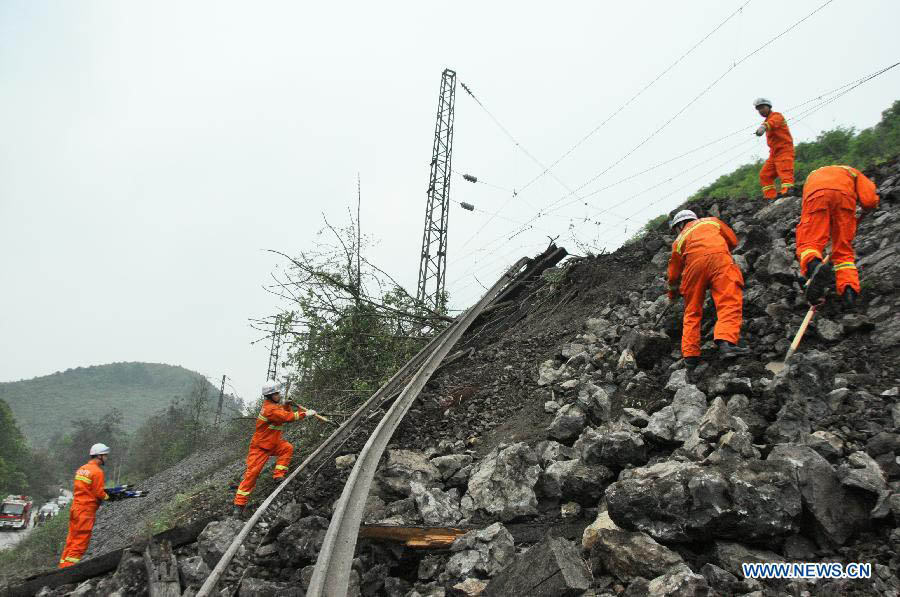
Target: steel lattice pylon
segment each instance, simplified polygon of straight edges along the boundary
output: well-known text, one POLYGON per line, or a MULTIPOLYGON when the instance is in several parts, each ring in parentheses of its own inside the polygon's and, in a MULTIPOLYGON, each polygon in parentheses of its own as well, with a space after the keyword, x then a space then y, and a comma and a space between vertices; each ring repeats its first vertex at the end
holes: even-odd
POLYGON ((449 210, 449 200, 456 77, 455 70, 444 69, 442 76, 429 181, 417 292, 417 298, 436 311, 444 312, 446 304, 445 288, 447 245, 447 226, 449 210))

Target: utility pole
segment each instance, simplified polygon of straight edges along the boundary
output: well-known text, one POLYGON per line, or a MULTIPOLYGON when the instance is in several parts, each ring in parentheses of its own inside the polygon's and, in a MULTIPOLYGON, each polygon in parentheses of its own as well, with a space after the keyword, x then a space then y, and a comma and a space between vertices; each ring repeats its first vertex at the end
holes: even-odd
POLYGON ((275 381, 277 377, 278 362, 280 354, 280 350, 281 336, 284 330, 284 319, 282 315, 277 315, 273 326, 272 341, 270 348, 270 352, 267 375, 267 380, 275 381))
POLYGON ((456 78, 455 70, 445 69, 442 74, 428 189, 417 292, 417 299, 423 302, 437 312, 444 312, 446 299, 445 290, 447 245, 447 227, 449 211, 449 199, 456 78))
POLYGON ((221 421, 223 405, 224 394, 224 390, 226 375, 223 374, 221 384, 217 410, 215 421, 215 425, 218 426, 221 421))

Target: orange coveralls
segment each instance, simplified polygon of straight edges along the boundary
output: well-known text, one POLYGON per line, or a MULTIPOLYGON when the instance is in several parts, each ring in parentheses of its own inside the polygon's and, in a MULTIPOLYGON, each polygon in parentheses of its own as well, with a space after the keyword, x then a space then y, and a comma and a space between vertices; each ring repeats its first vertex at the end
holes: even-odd
POLYGON ((717 311, 717 320, 714 330, 714 339, 737 344, 742 323, 743 275, 731 256, 731 251, 737 244, 737 237, 729 226, 717 218, 709 217, 689 222, 674 241, 668 267, 669 298, 674 299, 678 290, 685 298, 682 340, 682 356, 687 357, 700 356, 700 328, 706 291, 709 286, 717 311))
POLYGON ((794 186, 794 149, 793 140, 786 121, 781 113, 771 112, 764 121, 767 143, 770 149, 770 154, 760 171, 759 176, 764 198, 769 199, 776 199, 775 181, 776 176, 781 178, 781 192, 784 193, 794 186))
POLYGON ((94 525, 96 512, 101 502, 110 498, 104 489, 104 474, 96 459, 92 459, 76 471, 73 486, 73 500, 71 506, 69 520, 69 527, 65 547, 60 558, 59 567, 63 568, 77 564, 88 547, 94 525))
POLYGON ((255 432, 251 440, 247 458, 247 467, 236 493, 234 504, 242 506, 247 504, 250 494, 255 487, 257 479, 262 469, 269 458, 274 455, 276 459, 276 463, 273 478, 280 479, 284 477, 293 454, 293 445, 282 438, 282 428, 284 423, 300 420, 306 416, 306 412, 294 411, 266 398, 263 403, 262 409, 257 418, 255 432))
POLYGON ((832 245, 831 262, 835 272, 837 292, 842 295, 848 285, 859 293, 860 287, 858 272, 855 263, 855 254, 852 244, 857 229, 856 209, 857 199, 866 209, 875 209, 879 203, 875 184, 857 169, 842 165, 832 165, 817 169, 808 176, 804 186, 801 219, 796 230, 796 251, 803 275, 807 275, 807 264, 814 258, 823 259, 823 251, 830 237, 832 245))

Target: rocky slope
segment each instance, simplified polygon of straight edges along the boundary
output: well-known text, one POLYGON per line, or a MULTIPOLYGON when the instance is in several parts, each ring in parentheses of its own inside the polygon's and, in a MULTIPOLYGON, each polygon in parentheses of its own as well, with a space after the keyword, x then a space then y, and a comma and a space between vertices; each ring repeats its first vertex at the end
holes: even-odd
MULTIPOLYGON (((897 595, 900 590, 900 428, 900 254, 900 162, 870 173, 880 185, 883 207, 860 223, 857 244, 864 299, 854 312, 843 312, 834 300, 818 316, 790 366, 776 376, 764 365, 782 357, 806 310, 792 253, 800 200, 708 200, 689 206, 701 215, 717 215, 732 225, 741 241, 734 258, 746 275, 743 340, 753 353, 737 361, 719 361, 710 338, 715 313, 709 301, 703 324, 705 364, 689 374, 679 356, 680 306, 664 314, 664 269, 672 239, 665 227, 612 254, 572 260, 545 275, 522 300, 497 309, 462 341, 470 356, 437 374, 394 438, 370 498, 367 522, 472 527, 447 553, 423 552, 367 540, 360 541, 350 594, 403 596, 472 595, 897 595), (756 581, 742 576, 741 562, 871 562, 872 579, 756 581)), ((291 489, 289 498, 253 535, 224 584, 244 596, 303 595, 332 509, 364 437, 362 431, 315 474, 291 489)), ((207 528, 197 545, 180 550, 184 584, 197 587, 241 524, 226 519, 207 528)), ((140 592, 140 571, 125 560, 116 576, 78 588, 104 594, 125 586, 140 592)), ((44 593, 65 595, 70 587, 44 593)))

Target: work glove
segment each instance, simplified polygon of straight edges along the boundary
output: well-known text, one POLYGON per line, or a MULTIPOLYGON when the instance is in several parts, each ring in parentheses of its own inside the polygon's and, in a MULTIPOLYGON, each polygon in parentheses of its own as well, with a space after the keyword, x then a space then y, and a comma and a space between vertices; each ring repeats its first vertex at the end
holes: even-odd
POLYGON ((317 413, 317 411, 312 409, 307 409, 305 412, 305 416, 308 417, 312 417, 316 415, 317 413))
POLYGON ((667 298, 670 303, 675 301, 677 297, 676 293, 673 291, 668 291, 667 294, 667 298))
POLYGON ((766 130, 766 129, 765 125, 759 125, 761 126, 756 129, 755 135, 756 133, 756 136, 761 136, 765 134, 766 130))

